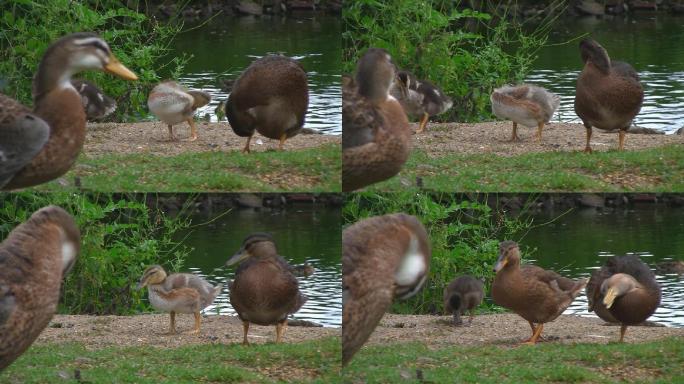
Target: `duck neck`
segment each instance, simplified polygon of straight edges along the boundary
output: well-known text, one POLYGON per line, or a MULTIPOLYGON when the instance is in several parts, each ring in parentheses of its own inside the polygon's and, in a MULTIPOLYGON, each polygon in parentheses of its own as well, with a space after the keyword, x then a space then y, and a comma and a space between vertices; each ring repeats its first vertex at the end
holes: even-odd
POLYGON ((73 72, 70 68, 67 57, 58 51, 47 52, 39 64, 36 76, 35 75, 33 86, 33 94, 35 109, 41 103, 42 99, 52 91, 61 88, 73 88, 70 82, 73 72))

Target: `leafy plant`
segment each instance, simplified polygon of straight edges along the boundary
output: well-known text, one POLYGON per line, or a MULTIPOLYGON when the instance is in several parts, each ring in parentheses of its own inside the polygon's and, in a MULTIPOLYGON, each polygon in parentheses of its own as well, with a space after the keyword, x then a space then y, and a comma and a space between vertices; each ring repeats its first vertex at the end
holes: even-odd
POLYGON ((462 6, 460 1, 426 0, 422 1, 404 0, 389 1, 383 0, 359 0, 344 2, 343 17, 346 29, 343 33, 343 60, 346 72, 353 72, 355 63, 368 47, 384 48, 390 53, 398 67, 413 72, 418 78, 429 80, 439 85, 454 101, 454 106, 443 118, 449 121, 477 121, 490 118, 489 96, 493 88, 509 82, 520 82, 531 68, 537 50, 545 44, 551 24, 563 9, 562 2, 551 2, 547 16, 531 30, 522 23, 509 15, 510 2, 494 7, 489 2, 491 14, 462 6))
POLYGON ((81 232, 81 255, 63 285, 59 312, 73 314, 128 314, 149 309, 147 303, 142 301, 145 292, 135 290, 136 283, 146 267, 152 264, 162 264, 169 270, 178 270, 189 253, 189 249, 172 239, 173 233, 191 226, 186 207, 172 218, 157 208, 150 208, 145 203, 146 197, 140 194, 137 198, 107 194, 82 194, 60 193, 41 194, 22 192, 0 195, 0 238, 4 239, 15 226, 27 220, 34 211, 51 204, 60 206, 73 215, 81 232))
POLYGON ((146 101, 149 90, 160 80, 159 71, 164 70, 177 76, 187 61, 187 57, 175 57, 165 62, 161 60, 169 51, 169 46, 183 25, 174 20, 162 25, 142 13, 127 7, 125 1, 114 0, 81 1, 59 0, 34 1, 20 0, 8 0, 0 3, 0 57, 1 91, 27 105, 31 105, 32 80, 39 62, 50 43, 62 36, 77 31, 89 31, 97 33, 106 40, 119 60, 134 71, 139 77, 138 82, 129 82, 101 72, 88 71, 75 76, 90 80, 103 90, 105 94, 117 99, 118 106, 114 118, 121 120, 138 119, 146 114, 146 101))
POLYGON ((498 256, 498 243, 503 240, 516 240, 532 227, 532 220, 523 213, 515 218, 499 210, 493 209, 486 203, 486 196, 482 202, 463 196, 444 193, 418 193, 404 192, 385 194, 376 194, 369 191, 348 195, 343 211, 343 222, 348 225, 364 218, 379 215, 401 212, 416 216, 425 225, 432 247, 432 254, 429 276, 422 291, 407 301, 394 303, 393 310, 400 313, 443 313, 443 288, 457 275, 469 274, 484 279, 486 289, 490 286, 494 276, 493 267, 498 256))

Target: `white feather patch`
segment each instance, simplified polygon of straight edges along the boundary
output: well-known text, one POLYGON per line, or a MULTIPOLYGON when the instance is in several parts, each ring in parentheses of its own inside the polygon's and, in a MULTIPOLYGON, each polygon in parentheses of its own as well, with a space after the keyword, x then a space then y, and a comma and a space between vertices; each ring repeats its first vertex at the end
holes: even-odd
POLYGON ((419 243, 417 238, 412 235, 410 240, 408 249, 402 259, 398 269, 395 273, 395 281, 398 286, 410 286, 418 282, 422 275, 424 275, 426 268, 424 255, 419 250, 419 243))
POLYGON ((76 248, 72 242, 68 241, 62 241, 62 269, 65 270, 69 264, 71 264, 76 256, 76 248))

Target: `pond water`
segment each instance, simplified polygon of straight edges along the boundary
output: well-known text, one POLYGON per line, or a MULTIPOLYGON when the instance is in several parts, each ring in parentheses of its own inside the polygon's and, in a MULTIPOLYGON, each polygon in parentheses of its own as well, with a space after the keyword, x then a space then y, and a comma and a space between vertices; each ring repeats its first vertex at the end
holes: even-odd
POLYGON ((684 125, 684 50, 684 27, 684 17, 660 13, 638 12, 632 16, 598 19, 593 17, 579 18, 564 18, 555 23, 549 38, 548 45, 540 50, 532 71, 527 78, 527 82, 543 86, 561 96, 561 104, 552 121, 574 122, 581 123, 580 119, 574 112, 574 101, 576 80, 583 66, 578 49, 579 40, 574 40, 567 44, 563 43, 586 34, 599 42, 607 51, 612 60, 627 61, 638 71, 644 88, 645 98, 641 111, 634 121, 636 125, 660 130, 669 133, 673 133, 684 125))
MULTIPOLYGON (((523 257, 526 261, 557 272, 571 278, 589 277, 593 271, 603 265, 607 257, 631 253, 636 254, 655 271, 656 263, 668 260, 684 260, 684 208, 676 208, 643 204, 629 208, 606 212, 598 212, 593 209, 580 209, 574 210, 550 223, 533 229, 520 241, 523 257)), ((684 275, 670 274, 655 272, 662 289, 662 302, 656 312, 649 320, 669 326, 684 327, 684 275)), ((587 311, 587 297, 583 292, 564 313, 595 317, 596 315, 587 311)), ((535 216, 535 225, 548 222, 559 216, 561 211, 543 215, 535 216)))
POLYGON ((309 84, 309 106, 304 126, 328 134, 341 134, 341 21, 339 17, 306 14, 295 17, 265 16, 258 18, 249 16, 243 17, 218 17, 199 27, 186 26, 187 31, 180 33, 171 47, 173 56, 185 54, 192 55, 179 82, 189 88, 201 89, 210 93, 212 97, 210 104, 198 110, 197 115, 214 122, 218 121, 215 111, 219 101, 226 100, 229 93, 221 89, 218 78, 235 80, 252 61, 268 54, 282 54, 299 60, 307 72, 309 84))
POLYGON ((192 253, 181 270, 201 275, 214 284, 224 283, 223 290, 211 306, 204 310, 204 314, 236 315, 229 301, 227 281, 233 279, 235 267, 227 268, 223 265, 240 247, 245 237, 253 232, 269 232, 274 236, 279 253, 292 265, 309 263, 316 269, 312 276, 299 278, 300 288, 308 298, 308 302, 292 317, 312 321, 328 327, 341 327, 342 305, 341 268, 341 218, 339 208, 329 208, 307 204, 294 204, 283 209, 273 210, 235 209, 215 219, 199 216, 193 218, 193 224, 208 223, 176 235, 176 239, 193 248, 192 253))

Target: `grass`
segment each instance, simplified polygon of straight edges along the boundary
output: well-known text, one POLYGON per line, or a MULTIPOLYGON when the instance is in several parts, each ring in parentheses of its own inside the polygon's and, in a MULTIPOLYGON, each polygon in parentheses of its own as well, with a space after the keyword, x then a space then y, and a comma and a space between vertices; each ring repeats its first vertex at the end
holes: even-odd
MULTIPOLYGON (((136 191, 159 192, 211 192, 218 191, 305 192, 332 192, 341 191, 341 154, 340 145, 328 144, 319 147, 295 151, 271 151, 246 154, 239 152, 217 152, 187 153, 174 156, 156 156, 141 154, 120 155, 110 154, 89 158, 82 154, 75 167, 63 177, 71 186, 76 178, 80 179, 81 189, 96 191, 114 191, 121 192, 136 191)), ((57 180, 38 187, 39 190, 65 189, 57 180)))
POLYGON ((480 383, 573 382, 591 383, 634 382, 650 382, 657 383, 684 382, 684 339, 672 338, 643 344, 615 343, 605 345, 589 344, 545 344, 513 348, 491 347, 452 347, 437 349, 417 343, 364 347, 345 370, 344 376, 348 382, 391 383, 455 383, 476 382, 480 383))
POLYGON ((91 351, 83 344, 53 344, 33 346, 4 372, 0 373, 0 383, 10 378, 10 382, 27 383, 140 383, 269 383, 281 381, 308 383, 339 382, 341 348, 339 338, 331 337, 323 339, 293 344, 269 344, 248 346, 215 344, 211 345, 199 345, 174 348, 110 347, 91 351), (76 369, 80 375, 80 380, 75 380, 76 369))
POLYGON ((684 190, 684 148, 680 145, 669 145, 664 147, 633 151, 612 151, 587 154, 579 152, 533 153, 510 157, 494 156, 490 154, 472 155, 451 155, 432 159, 422 150, 415 148, 404 168, 397 177, 375 185, 371 189, 380 191, 387 190, 407 189, 406 184, 416 185, 416 178, 422 179, 424 189, 432 190, 499 192, 586 192, 590 191, 611 192, 637 191, 642 192, 667 192, 684 190))

